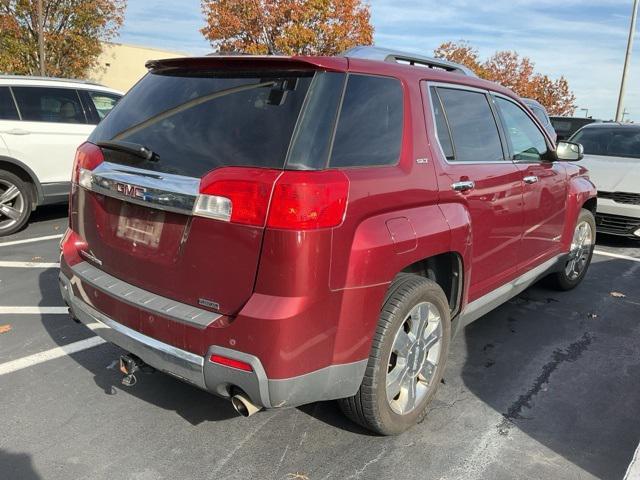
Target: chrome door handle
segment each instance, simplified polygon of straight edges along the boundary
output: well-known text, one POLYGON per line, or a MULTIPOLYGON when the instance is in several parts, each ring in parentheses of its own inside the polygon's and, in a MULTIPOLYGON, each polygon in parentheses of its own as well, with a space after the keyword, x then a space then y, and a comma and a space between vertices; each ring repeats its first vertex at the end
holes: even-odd
POLYGON ((527 184, 533 184, 538 182, 539 180, 540 179, 536 176, 525 176, 523 179, 523 181, 527 184))
POLYGON ((27 135, 31 133, 27 130, 22 129, 18 128, 14 128, 5 132, 5 133, 13 135, 27 135))
POLYGON ((456 182, 451 185, 451 187, 454 191, 461 192, 469 191, 475 188, 475 183, 472 181, 459 181, 461 182, 456 182))

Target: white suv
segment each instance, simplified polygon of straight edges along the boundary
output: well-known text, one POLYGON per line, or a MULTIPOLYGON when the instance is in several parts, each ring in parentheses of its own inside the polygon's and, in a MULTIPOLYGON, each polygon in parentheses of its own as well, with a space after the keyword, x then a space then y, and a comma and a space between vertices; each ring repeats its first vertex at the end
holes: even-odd
POLYGON ((32 210, 40 205, 66 202, 70 186, 71 172, 76 149, 84 142, 95 126, 113 107, 123 93, 92 83, 74 80, 15 76, 0 76, 0 236, 7 235, 20 229, 27 221, 32 210))

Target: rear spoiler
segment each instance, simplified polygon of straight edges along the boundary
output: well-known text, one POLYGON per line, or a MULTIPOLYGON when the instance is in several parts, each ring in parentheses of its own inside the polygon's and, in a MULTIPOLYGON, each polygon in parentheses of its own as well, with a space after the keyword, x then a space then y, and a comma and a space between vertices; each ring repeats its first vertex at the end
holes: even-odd
POLYGON ((243 55, 221 56, 214 56, 174 58, 148 61, 145 65, 150 72, 167 72, 186 69, 200 69, 204 70, 222 68, 226 70, 245 70, 255 68, 269 68, 287 70, 323 70, 339 72, 346 72, 348 68, 348 59, 340 57, 283 56, 257 56, 243 55))

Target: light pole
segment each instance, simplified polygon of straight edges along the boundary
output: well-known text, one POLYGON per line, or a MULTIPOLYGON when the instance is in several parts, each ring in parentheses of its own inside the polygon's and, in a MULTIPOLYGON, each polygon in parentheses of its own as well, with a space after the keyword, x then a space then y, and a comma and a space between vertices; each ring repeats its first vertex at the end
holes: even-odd
POLYGON ((580 111, 584 111, 585 113, 585 118, 589 117, 588 116, 588 110, 589 112, 588 108, 580 108, 580 111))
POLYGON ((624 106, 624 100, 626 79, 632 51, 637 15, 638 6, 639 0, 634 0, 628 40, 624 65, 616 113, 616 121, 620 122, 623 118, 624 106))
POLYGON ((44 53, 44 21, 42 0, 38 0, 37 4, 38 22, 38 29, 37 27, 38 35, 39 61, 40 76, 46 76, 45 60, 44 53))

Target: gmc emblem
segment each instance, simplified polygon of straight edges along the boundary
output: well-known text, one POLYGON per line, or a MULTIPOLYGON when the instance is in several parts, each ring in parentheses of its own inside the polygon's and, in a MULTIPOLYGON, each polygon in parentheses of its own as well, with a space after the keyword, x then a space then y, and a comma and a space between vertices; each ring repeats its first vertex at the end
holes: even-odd
POLYGON ((144 199, 146 190, 146 188, 129 184, 123 183, 116 183, 116 188, 117 192, 126 196, 134 198, 144 199))

